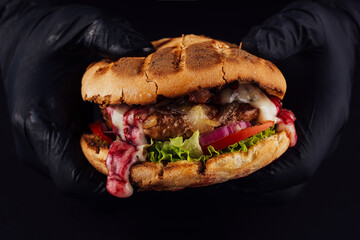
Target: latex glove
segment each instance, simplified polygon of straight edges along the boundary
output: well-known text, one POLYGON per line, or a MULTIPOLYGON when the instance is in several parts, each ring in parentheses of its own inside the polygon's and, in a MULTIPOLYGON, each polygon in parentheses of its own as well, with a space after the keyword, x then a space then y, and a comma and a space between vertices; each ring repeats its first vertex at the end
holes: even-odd
POLYGON ((132 29, 129 23, 120 17, 106 15, 98 9, 80 5, 72 5, 56 8, 43 8, 29 2, 19 1, 0 2, 0 67, 1 79, 5 87, 8 106, 14 131, 15 146, 20 157, 52 178, 56 185, 65 192, 78 195, 100 195, 105 192, 106 177, 97 172, 88 162, 83 155, 79 143, 81 134, 83 130, 81 126, 86 127, 87 118, 91 109, 90 105, 83 102, 80 95, 81 78, 87 66, 101 56, 106 58, 117 59, 123 56, 149 54, 153 49, 152 45, 139 33, 132 29))
POLYGON ((306 1, 292 3, 286 7, 282 11, 266 20, 262 25, 253 27, 248 34, 242 41, 242 48, 256 55, 272 61, 278 66, 283 73, 287 81, 287 90, 283 103, 283 107, 292 110, 297 118, 295 124, 298 135, 298 141, 296 146, 290 149, 281 157, 266 167, 245 178, 227 185, 231 190, 240 190, 237 195, 246 195, 251 199, 258 201, 283 201, 297 194, 304 184, 314 173, 321 163, 336 147, 342 129, 346 123, 349 115, 350 98, 355 72, 360 68, 359 57, 360 2, 352 1, 329 1, 325 3, 306 1))

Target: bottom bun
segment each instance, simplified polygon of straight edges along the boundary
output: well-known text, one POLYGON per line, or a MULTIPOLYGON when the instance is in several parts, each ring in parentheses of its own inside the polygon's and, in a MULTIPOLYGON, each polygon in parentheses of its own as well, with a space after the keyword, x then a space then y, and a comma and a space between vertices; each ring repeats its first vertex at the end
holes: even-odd
MULTIPOLYGON (((130 168, 130 180, 132 184, 139 187, 139 190, 179 190, 188 187, 194 187, 205 186, 223 182, 233 179, 244 177, 264 167, 282 155, 289 147, 290 141, 285 132, 283 131, 262 140, 255 145, 249 148, 247 152, 228 153, 215 157, 211 158, 205 162, 196 162, 182 161, 166 163, 140 162, 130 168)), ((81 147, 85 156, 94 167, 100 172, 107 175, 107 169, 105 163, 109 147, 96 145, 96 140, 94 134, 84 134, 81 139, 81 147)))

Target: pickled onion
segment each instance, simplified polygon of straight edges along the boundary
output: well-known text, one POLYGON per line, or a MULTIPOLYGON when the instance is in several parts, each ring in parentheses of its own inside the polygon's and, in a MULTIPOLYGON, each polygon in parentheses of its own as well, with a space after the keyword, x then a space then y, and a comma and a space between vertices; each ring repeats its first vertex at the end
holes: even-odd
POLYGON ((208 133, 200 135, 199 140, 199 142, 201 146, 208 145, 208 144, 217 140, 225 137, 229 135, 251 126, 250 122, 244 121, 240 121, 229 125, 218 128, 208 133))

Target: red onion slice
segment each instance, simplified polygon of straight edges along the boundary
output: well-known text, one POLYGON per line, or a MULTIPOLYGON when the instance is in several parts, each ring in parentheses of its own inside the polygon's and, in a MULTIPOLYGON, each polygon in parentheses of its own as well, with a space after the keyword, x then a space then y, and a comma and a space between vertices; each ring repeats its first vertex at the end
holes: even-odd
POLYGON ((218 128, 208 133, 201 135, 200 134, 199 141, 200 146, 208 145, 210 143, 234 133, 251 126, 250 122, 244 121, 240 121, 229 125, 218 128))

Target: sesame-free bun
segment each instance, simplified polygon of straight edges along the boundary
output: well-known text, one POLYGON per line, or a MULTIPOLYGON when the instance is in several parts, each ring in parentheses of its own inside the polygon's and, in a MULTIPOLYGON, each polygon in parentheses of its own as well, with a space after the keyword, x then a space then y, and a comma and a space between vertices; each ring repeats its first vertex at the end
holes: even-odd
POLYGON ((286 82, 281 72, 275 65, 268 61, 255 56, 239 48, 235 45, 203 36, 191 35, 183 35, 182 37, 162 39, 152 42, 157 51, 145 57, 124 57, 114 62, 104 60, 93 64, 88 67, 82 79, 82 86, 81 90, 83 99, 100 104, 116 104, 125 103, 130 105, 135 104, 147 105, 156 102, 158 96, 173 98, 185 95, 200 88, 207 88, 220 87, 227 83, 238 80, 244 83, 254 83, 271 95, 283 98, 286 91, 286 82))
MULTIPOLYGON (((131 167, 130 172, 130 180, 132 184, 138 186, 140 190, 179 190, 188 187, 194 187, 205 186, 223 182, 233 179, 244 177, 264 167, 282 155, 289 147, 290 141, 285 132, 285 130, 262 140, 255 145, 249 148, 247 152, 227 153, 209 159, 206 163, 185 161, 171 162, 164 165, 163 163, 141 162, 131 167)), ((91 134, 84 134, 81 139, 81 147, 85 156, 94 167, 103 174, 107 175, 107 169, 105 163, 108 151, 106 146, 95 147, 91 144, 95 136, 91 134)))

